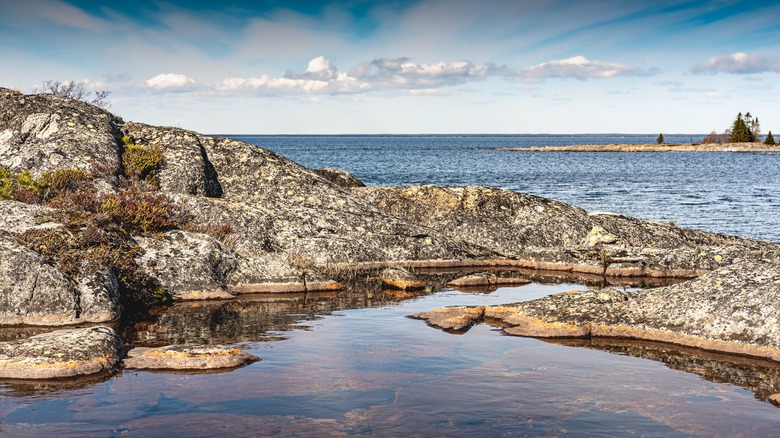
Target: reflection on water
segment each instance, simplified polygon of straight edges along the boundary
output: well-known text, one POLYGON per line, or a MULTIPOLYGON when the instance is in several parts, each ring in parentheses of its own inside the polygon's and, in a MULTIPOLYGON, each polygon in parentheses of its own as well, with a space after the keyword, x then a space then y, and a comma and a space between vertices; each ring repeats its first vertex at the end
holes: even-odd
MULTIPOLYGON (((445 289, 414 295, 383 292, 375 288, 355 288, 337 293, 249 296, 233 301, 182 303, 160 312, 150 321, 133 323, 125 329, 138 345, 157 345, 178 342, 238 344, 264 360, 225 374, 161 374, 129 370, 105 381, 89 382, 69 389, 5 385, 0 388, 0 414, 3 436, 118 436, 226 436, 322 436, 349 435, 408 436, 457 436, 578 435, 699 436, 772 435, 780 425, 780 410, 755 399, 752 390, 762 399, 775 390, 778 369, 771 364, 706 354, 692 350, 624 343, 604 344, 609 353, 588 348, 578 348, 533 339, 505 336, 497 328, 481 325, 458 337, 431 328, 405 315, 446 305, 489 305, 526 300, 587 286, 570 283, 535 284, 503 288, 491 293, 466 293, 445 289)), ((432 273, 440 284, 452 274, 432 273)), ((602 347, 601 342, 582 343, 582 347, 602 347)))
POLYGON ((780 392, 780 363, 761 359, 743 357, 654 342, 611 339, 559 339, 546 341, 556 344, 597 349, 613 353, 649 359, 663 363, 670 368, 696 374, 710 381, 737 385, 753 392, 758 399, 765 401, 772 395, 780 392))

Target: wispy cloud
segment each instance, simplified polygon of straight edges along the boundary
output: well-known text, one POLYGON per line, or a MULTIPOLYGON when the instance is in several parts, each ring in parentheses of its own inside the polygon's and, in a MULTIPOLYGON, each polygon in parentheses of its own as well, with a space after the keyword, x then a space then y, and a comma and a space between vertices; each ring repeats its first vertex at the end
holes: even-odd
POLYGON ((619 76, 652 74, 652 72, 622 64, 589 60, 583 56, 579 56, 557 61, 552 61, 525 68, 513 68, 491 64, 479 65, 467 60, 430 63, 414 63, 408 57, 390 58, 380 58, 360 63, 347 73, 338 70, 332 61, 322 55, 311 60, 303 73, 296 73, 289 69, 282 78, 263 75, 257 77, 224 79, 215 88, 223 92, 248 92, 262 95, 291 93, 322 94, 340 94, 401 89, 409 93, 419 95, 440 93, 441 89, 483 80, 492 76, 535 82, 546 79, 573 78, 580 80, 614 78, 619 76))
POLYGON ((605 61, 591 60, 583 56, 576 56, 565 59, 550 61, 524 68, 504 68, 500 69, 503 76, 522 80, 533 81, 555 78, 573 78, 578 80, 599 79, 607 79, 622 76, 645 76, 654 74, 656 70, 645 70, 627 65, 605 61))
POLYGON ((695 74, 716 74, 720 73, 735 74, 754 74, 768 72, 780 73, 780 59, 776 58, 767 58, 760 55, 750 54, 743 52, 738 52, 725 56, 716 56, 709 58, 706 62, 694 66, 690 71, 695 74))

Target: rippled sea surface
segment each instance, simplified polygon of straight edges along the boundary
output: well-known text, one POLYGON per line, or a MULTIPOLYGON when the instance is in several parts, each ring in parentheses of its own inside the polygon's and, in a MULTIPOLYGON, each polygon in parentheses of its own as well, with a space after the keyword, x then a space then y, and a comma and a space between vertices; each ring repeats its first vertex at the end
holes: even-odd
MULTIPOLYGON (((186 343, 237 345, 263 360, 229 372, 213 374, 179 374, 121 371, 117 375, 71 382, 0 382, 0 436, 447 436, 775 436, 780 428, 780 410, 765 400, 780 390, 779 364, 646 342, 562 340, 553 342, 503 335, 499 328, 480 325, 461 335, 445 333, 405 315, 448 305, 488 305, 528 300, 558 292, 595 287, 593 278, 533 277, 533 284, 471 294, 441 287, 421 294, 384 292, 370 285, 333 293, 244 296, 237 300, 182 303, 160 311, 149 320, 123 324, 128 342, 142 347, 186 343)), ((485 184, 547 196, 591 210, 607 210, 699 228, 778 241, 780 156, 761 154, 654 154, 526 153, 498 151, 500 147, 573 143, 652 142, 654 137, 622 139, 523 136, 519 137, 242 137, 313 167, 342 167, 370 184, 485 184)), ((17 335, 5 328, 0 335, 7 339, 17 335)))
MULTIPOLYGON (((524 135, 515 136, 244 136, 236 138, 270 149, 309 167, 337 167, 349 171, 369 185, 488 185, 551 198, 589 210, 609 211, 659 221, 673 221, 680 226, 780 242, 780 147, 777 154, 753 153, 653 153, 507 152, 500 148, 578 144, 655 143, 655 136, 623 135, 590 135, 560 136, 524 135)), ((701 136, 667 136, 668 143, 699 141, 701 136)))

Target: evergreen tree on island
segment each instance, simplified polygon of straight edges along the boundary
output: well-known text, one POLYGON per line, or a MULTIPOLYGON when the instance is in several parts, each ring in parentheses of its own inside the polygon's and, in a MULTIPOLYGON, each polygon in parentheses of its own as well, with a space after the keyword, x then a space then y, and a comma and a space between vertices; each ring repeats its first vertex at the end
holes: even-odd
MULTIPOLYGON (((746 123, 745 119, 740 111, 731 128, 729 139, 729 142, 733 143, 754 142, 756 139, 753 133, 746 123)), ((752 118, 748 112, 747 115, 750 119, 752 123, 752 118)))
POLYGON ((768 133, 764 142, 767 145, 774 145, 776 144, 772 134, 771 129, 768 133))
POLYGON ((664 142, 664 138, 662 132, 657 138, 656 143, 659 144, 663 144, 664 142))

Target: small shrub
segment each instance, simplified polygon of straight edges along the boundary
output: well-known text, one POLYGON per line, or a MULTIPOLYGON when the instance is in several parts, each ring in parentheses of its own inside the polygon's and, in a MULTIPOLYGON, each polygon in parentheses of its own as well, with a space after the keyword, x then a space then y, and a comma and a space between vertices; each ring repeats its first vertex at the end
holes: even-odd
POLYGON ((159 194, 131 189, 120 193, 104 195, 98 211, 104 214, 113 222, 128 232, 149 235, 185 226, 190 220, 188 215, 184 214, 179 207, 173 204, 164 196, 159 194))
POLYGON ((0 199, 6 199, 17 200, 28 203, 40 203, 43 196, 43 187, 32 175, 28 170, 20 173, 13 173, 7 168, 0 166, 0 199))
POLYGON ((162 151, 157 145, 147 146, 133 144, 131 139, 126 135, 118 139, 124 149, 122 156, 122 163, 125 169, 125 173, 129 178, 144 181, 155 189, 159 189, 158 172, 164 161, 164 156, 162 151))

